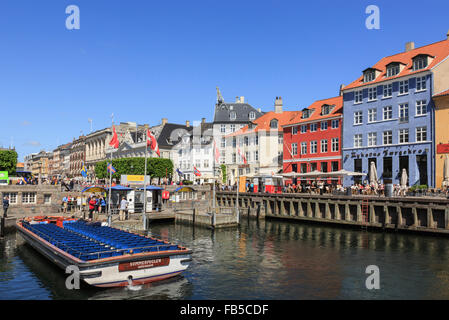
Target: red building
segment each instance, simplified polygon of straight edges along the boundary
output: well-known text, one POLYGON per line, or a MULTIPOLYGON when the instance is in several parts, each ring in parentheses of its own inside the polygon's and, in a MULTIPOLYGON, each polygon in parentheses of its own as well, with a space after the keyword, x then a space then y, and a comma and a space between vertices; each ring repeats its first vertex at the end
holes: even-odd
POLYGON ((332 98, 316 101, 307 108, 303 109, 300 113, 287 124, 283 126, 284 145, 283 156, 283 172, 287 173, 291 172, 306 173, 314 171, 329 172, 337 171, 341 169, 341 147, 342 143, 341 139, 343 102, 343 97, 340 96, 332 98))

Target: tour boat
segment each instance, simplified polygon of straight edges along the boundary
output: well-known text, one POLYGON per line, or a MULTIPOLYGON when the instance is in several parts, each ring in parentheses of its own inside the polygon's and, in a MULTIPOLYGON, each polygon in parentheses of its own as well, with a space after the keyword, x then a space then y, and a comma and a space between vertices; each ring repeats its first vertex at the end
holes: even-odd
POLYGON ((132 285, 139 285, 176 276, 180 274, 187 269, 191 261, 191 250, 187 248, 158 239, 144 236, 119 229, 103 225, 99 222, 91 222, 79 219, 55 216, 38 216, 21 219, 16 223, 16 227, 27 243, 65 271, 69 265, 78 267, 80 279, 91 285, 98 287, 114 287, 132 285))

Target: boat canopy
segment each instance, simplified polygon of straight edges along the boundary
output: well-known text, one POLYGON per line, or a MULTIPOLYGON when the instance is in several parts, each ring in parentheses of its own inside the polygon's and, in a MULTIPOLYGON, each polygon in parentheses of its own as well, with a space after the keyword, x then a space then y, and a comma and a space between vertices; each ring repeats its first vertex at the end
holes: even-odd
POLYGON ((196 192, 196 190, 191 187, 187 186, 180 186, 182 187, 178 187, 174 192, 196 192))
MULTIPOLYGON (((148 186, 146 186, 146 190, 152 190, 150 191, 157 190, 163 190, 162 188, 150 185, 148 186)), ((142 188, 138 189, 140 190, 144 190, 143 186, 142 188)))
POLYGON ((94 193, 99 192, 104 192, 108 191, 103 187, 99 186, 91 186, 87 187, 81 191, 82 193, 86 192, 90 192, 94 193))

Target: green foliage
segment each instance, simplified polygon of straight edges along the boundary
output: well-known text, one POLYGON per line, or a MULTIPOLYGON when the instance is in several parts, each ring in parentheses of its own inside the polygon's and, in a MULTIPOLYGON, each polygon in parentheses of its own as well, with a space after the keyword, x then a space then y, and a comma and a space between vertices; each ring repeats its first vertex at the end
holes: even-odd
POLYGON ((226 167, 223 163, 220 167, 222 171, 222 181, 225 185, 226 184, 227 178, 226 167))
MULTIPOLYGON (((112 164, 116 171, 116 172, 112 177, 119 180, 121 175, 144 175, 145 167, 145 158, 120 158, 118 159, 113 159, 112 164)), ((147 172, 146 174, 151 176, 151 178, 156 178, 171 177, 173 173, 173 163, 170 159, 158 158, 147 158, 147 172)), ((104 160, 106 161, 97 162, 95 166, 95 176, 100 179, 106 179, 110 177, 107 171, 107 164, 111 160, 104 160)))
POLYGON ((182 180, 183 185, 193 185, 193 182, 188 180, 182 180))
POLYGON ((14 150, 0 150, 0 171, 8 171, 8 175, 13 177, 16 173, 17 159, 18 156, 16 151, 14 150))

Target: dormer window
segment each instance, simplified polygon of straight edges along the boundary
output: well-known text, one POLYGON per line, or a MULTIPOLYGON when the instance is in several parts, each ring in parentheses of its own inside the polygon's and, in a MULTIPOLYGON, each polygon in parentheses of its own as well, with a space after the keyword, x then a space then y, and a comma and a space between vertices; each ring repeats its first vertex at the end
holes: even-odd
POLYGON ((231 121, 236 120, 236 112, 235 111, 231 111, 230 114, 230 119, 231 121))
POLYGON ((311 113, 309 109, 304 109, 302 112, 302 119, 306 119, 310 117, 311 113))
POLYGON ((376 71, 374 69, 368 68, 370 69, 367 69, 363 72, 364 76, 364 83, 374 81, 376 77, 376 71))
POLYGON ((270 124, 270 128, 275 129, 279 128, 278 127, 278 120, 274 119, 272 120, 271 120, 270 124))
POLYGON ((400 68, 399 63, 392 63, 388 65, 387 66, 387 72, 386 76, 388 77, 392 77, 398 75, 400 71, 400 68))
POLYGON ((255 112, 253 111, 252 110, 249 114, 249 120, 255 120, 256 116, 255 112))
POLYGON ((321 109, 321 115, 326 115, 330 114, 331 111, 333 106, 331 106, 326 104, 322 106, 321 109))
POLYGON ((428 65, 428 56, 426 55, 419 55, 413 58, 413 69, 414 71, 423 69, 427 67, 428 65))

